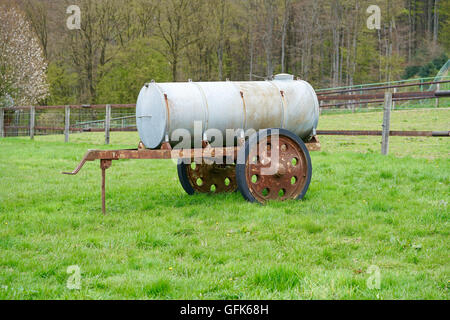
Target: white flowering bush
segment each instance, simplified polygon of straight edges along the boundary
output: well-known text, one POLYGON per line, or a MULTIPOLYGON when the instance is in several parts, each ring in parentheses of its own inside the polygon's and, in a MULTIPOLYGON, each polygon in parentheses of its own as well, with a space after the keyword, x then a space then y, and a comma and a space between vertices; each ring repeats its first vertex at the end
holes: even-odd
POLYGON ((5 101, 6 97, 11 97, 14 101, 14 105, 33 105, 46 98, 49 92, 49 86, 46 80, 46 73, 47 63, 44 57, 43 51, 38 41, 29 24, 22 13, 13 7, 8 7, 0 5, 0 102, 5 101))

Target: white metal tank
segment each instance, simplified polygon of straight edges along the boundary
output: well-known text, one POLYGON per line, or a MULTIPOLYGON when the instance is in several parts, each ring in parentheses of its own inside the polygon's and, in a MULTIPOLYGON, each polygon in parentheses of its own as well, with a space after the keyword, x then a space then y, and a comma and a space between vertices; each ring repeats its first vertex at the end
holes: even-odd
POLYGON ((222 82, 204 82, 148 83, 141 90, 138 97, 136 107, 136 123, 141 140, 147 148, 157 148, 167 137, 172 146, 178 142, 170 140, 174 130, 181 128, 189 130, 190 134, 194 138, 194 121, 201 121, 203 132, 211 128, 219 129, 225 138, 227 129, 249 129, 284 128, 305 139, 312 135, 318 123, 319 113, 319 103, 315 92, 309 83, 301 80, 293 80, 293 75, 279 74, 272 81, 222 82))

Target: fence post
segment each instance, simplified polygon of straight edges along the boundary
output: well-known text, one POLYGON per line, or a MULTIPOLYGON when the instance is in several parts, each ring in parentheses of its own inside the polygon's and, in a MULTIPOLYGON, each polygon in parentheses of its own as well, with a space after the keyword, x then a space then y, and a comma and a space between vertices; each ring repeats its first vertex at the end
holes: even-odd
MULTIPOLYGON (((358 107, 358 109, 361 109, 362 108, 362 104, 360 103, 358 107)), ((363 94, 363 91, 361 90, 359 92, 359 94, 363 94)), ((361 84, 360 89, 361 89, 362 89, 362 85, 361 84)), ((360 102, 362 101, 360 100, 359 100, 360 102)))
POLYGON ((30 122, 29 120, 30 128, 30 139, 34 139, 35 129, 35 106, 31 106, 30 113, 30 122))
MULTIPOLYGON (((395 101, 392 101, 392 108, 394 111, 395 107, 395 101)), ((394 95, 396 92, 397 94, 397 90, 396 86, 393 90, 394 95)))
POLYGON ((389 150, 389 140, 390 120, 390 116, 392 104, 392 93, 388 91, 385 93, 384 104, 384 112, 383 116, 382 133, 381 152, 383 155, 387 155, 389 150))
POLYGON ((71 106, 67 105, 65 107, 65 130, 64 128, 65 142, 67 143, 69 142, 70 124, 70 107, 71 106))
POLYGON ((4 109, 0 107, 0 137, 5 137, 4 122, 4 109))
POLYGON ((105 144, 109 144, 110 140, 110 129, 111 111, 111 106, 112 105, 108 104, 106 106, 105 126, 105 144))
MULTIPOLYGON (((423 88, 424 90, 422 83, 424 82, 422 78, 420 80, 421 85, 420 86, 420 91, 423 92, 424 91, 423 88)), ((423 104, 423 100, 419 100, 419 103, 422 104, 423 104)))
MULTIPOLYGON (((438 108, 439 106, 439 98, 436 98, 435 103, 435 107, 438 108)), ((436 87, 436 91, 437 93, 440 89, 440 84, 438 83, 436 87)))

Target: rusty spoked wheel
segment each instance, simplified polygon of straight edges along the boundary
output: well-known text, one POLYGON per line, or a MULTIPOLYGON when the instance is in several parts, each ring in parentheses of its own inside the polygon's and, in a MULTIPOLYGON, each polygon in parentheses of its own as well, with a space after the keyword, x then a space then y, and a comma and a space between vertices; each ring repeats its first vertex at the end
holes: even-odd
POLYGON ((311 158, 305 145, 301 139, 291 132, 285 129, 268 129, 262 130, 255 134, 246 141, 245 146, 239 150, 238 161, 236 168, 236 175, 238 187, 245 199, 251 202, 255 202, 264 203, 268 200, 302 199, 308 190, 312 174, 311 158))
POLYGON ((235 170, 237 165, 233 164, 226 164, 225 158, 222 164, 208 164, 204 162, 200 163, 193 162, 189 163, 184 163, 180 160, 177 166, 177 169, 180 182, 184 190, 191 195, 196 192, 201 193, 210 193, 233 192, 237 190, 236 175, 235 170))

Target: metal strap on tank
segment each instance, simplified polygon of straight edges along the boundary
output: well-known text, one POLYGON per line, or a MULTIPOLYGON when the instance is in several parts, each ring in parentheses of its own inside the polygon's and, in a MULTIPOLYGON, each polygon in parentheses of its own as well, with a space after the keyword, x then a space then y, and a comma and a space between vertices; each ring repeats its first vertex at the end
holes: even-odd
POLYGON ((166 122, 166 127, 164 135, 164 140, 168 140, 165 138, 169 135, 170 123, 170 112, 168 98, 167 94, 164 92, 158 84, 154 83, 154 84, 157 89, 164 97, 164 101, 166 108, 166 113, 167 117, 166 122))
POLYGON ((285 118, 285 111, 284 113, 285 106, 285 102, 284 91, 280 89, 277 85, 272 82, 274 81, 268 81, 269 83, 277 89, 280 94, 281 100, 281 110, 282 114, 280 128, 284 128, 285 118))
MULTIPOLYGON (((238 85, 233 82, 232 81, 233 86, 239 91, 242 100, 243 106, 243 111, 244 117, 243 121, 242 128, 244 131, 245 132, 247 124, 247 118, 246 105, 244 95, 244 93, 238 85)), ((228 79, 227 82, 229 81, 228 79)))
POLYGON ((245 132, 247 124, 246 123, 247 118, 246 115, 246 106, 245 102, 244 93, 243 91, 240 91, 241 98, 242 98, 244 113, 244 119, 242 128, 245 132))
POLYGON ((190 82, 196 86, 200 92, 201 96, 202 96, 204 111, 204 128, 202 134, 202 139, 204 132, 208 129, 209 111, 208 103, 206 97, 206 96, 203 90, 199 84, 191 81, 188 82, 190 82))

